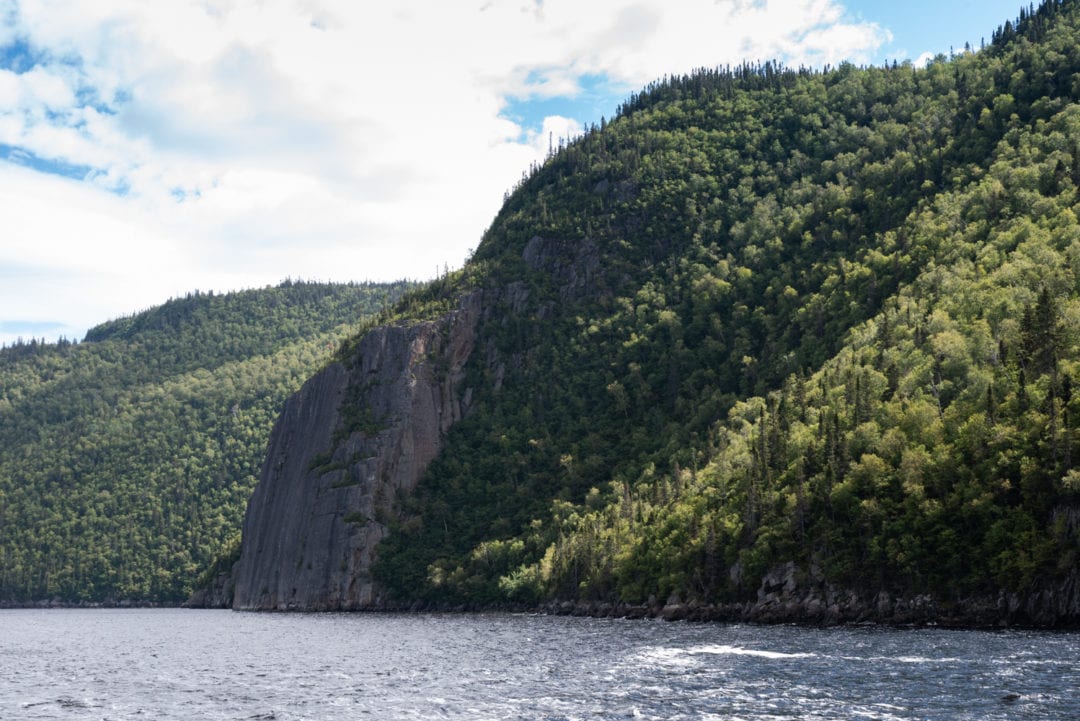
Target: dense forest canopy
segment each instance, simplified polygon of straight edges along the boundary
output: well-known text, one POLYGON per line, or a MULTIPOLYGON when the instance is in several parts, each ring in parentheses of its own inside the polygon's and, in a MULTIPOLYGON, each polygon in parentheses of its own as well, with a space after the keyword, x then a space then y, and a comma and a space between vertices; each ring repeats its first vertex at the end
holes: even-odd
POLYGON ((25 342, 0 351, 0 603, 60 599, 68 602, 120 600, 178 602, 187 598, 201 573, 218 554, 237 544, 244 507, 257 478, 269 431, 283 400, 332 356, 341 343, 415 284, 326 284, 287 281, 279 286, 228 294, 197 293, 91 329, 82 343, 25 342))
POLYGON ((395 598, 443 603, 592 599, 636 602, 670 596, 717 602, 750 596, 768 569, 788 560, 839 585, 947 597, 1038 589, 1076 573, 1080 545, 1079 394, 1073 391, 1080 362, 1080 2, 1051 0, 1003 25, 985 48, 929 63, 794 71, 772 63, 698 72, 657 82, 625 102, 616 118, 568 144, 521 180, 463 271, 409 296, 397 309, 403 316, 439 312, 469 287, 507 301, 479 331, 490 362, 472 364, 470 383, 482 391, 401 513, 381 551, 377 575, 395 598))

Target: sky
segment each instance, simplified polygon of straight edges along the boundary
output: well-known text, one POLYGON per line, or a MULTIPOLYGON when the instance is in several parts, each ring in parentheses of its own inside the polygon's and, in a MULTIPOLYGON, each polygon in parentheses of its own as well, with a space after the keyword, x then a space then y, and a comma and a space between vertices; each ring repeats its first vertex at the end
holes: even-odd
POLYGON ((1021 2, 993 0, 453 0, 95 0, 0 0, 0 345, 33 338, 78 340, 95 324, 151 307, 196 290, 222 292, 275 284, 287 278, 328 281, 424 279, 463 263, 526 168, 545 157, 551 139, 574 136, 614 111, 626 96, 660 76, 751 60, 780 59, 789 66, 917 61, 978 44, 1005 20, 1016 18, 1021 2))

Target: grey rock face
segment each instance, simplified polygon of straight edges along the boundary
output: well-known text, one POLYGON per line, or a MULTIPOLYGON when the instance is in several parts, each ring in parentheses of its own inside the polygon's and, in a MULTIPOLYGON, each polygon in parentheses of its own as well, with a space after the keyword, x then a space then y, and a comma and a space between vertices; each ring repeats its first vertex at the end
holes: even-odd
POLYGON ((232 607, 234 591, 234 582, 231 572, 226 571, 219 574, 214 578, 208 588, 197 589, 193 594, 182 606, 189 608, 202 608, 225 609, 232 607))
POLYGON ((378 606, 381 597, 370 575, 374 549, 387 532, 386 522, 397 498, 412 492, 426 467, 441 449, 448 429, 466 413, 470 392, 464 388, 465 366, 473 352, 481 306, 480 292, 463 297, 460 308, 435 321, 375 328, 362 337, 351 368, 336 362, 312 378, 287 402, 271 436, 267 457, 245 516, 241 556, 233 570, 235 589, 232 608, 252 610, 354 610, 378 606))

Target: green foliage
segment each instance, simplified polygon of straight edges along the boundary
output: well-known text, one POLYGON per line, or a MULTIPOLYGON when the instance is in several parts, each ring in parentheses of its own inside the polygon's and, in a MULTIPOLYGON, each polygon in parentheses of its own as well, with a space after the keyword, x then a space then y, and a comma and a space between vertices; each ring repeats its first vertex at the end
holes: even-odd
POLYGON ((1071 388, 1080 366, 1080 205, 1080 3, 1054 1, 1003 27, 986 50, 914 66, 793 72, 770 63, 664 79, 627 101, 616 119, 572 142, 526 176, 504 206, 465 270, 414 296, 408 308, 437 312, 465 289, 482 289, 490 310, 479 330, 484 359, 469 366, 473 402, 380 549, 376 576, 398 597, 447 602, 580 598, 638 601, 675 593, 704 600, 746 598, 772 564, 792 559, 848 586, 952 593, 1031 588, 1075 568, 1061 559, 1077 559, 1076 402, 1071 388))
POLYGON ((174 602, 186 599, 204 568, 206 581, 229 566, 239 547, 239 532, 245 505, 256 480, 272 423, 284 399, 331 357, 341 341, 355 332, 364 319, 400 297, 412 283, 340 285, 288 282, 279 286, 225 295, 197 293, 92 329, 83 343, 23 344, 0 350, 0 602, 59 598, 69 602, 120 599, 174 602))

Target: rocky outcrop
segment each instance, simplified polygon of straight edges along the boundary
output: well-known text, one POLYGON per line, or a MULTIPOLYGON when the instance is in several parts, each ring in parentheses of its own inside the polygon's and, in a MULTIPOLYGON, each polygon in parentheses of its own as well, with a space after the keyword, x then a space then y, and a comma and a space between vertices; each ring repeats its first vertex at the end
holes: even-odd
POLYGON ((235 590, 232 569, 215 574, 208 587, 197 589, 183 605, 187 608, 206 608, 223 609, 232 607, 235 590))
POLYGON ((813 566, 806 572, 791 561, 772 569, 763 579, 755 600, 739 609, 744 619, 764 623, 791 622, 809 622, 829 624, 868 622, 898 625, 934 625, 984 627, 1004 626, 1051 627, 1075 626, 1080 616, 1080 572, 1074 571, 1057 583, 1040 585, 1022 593, 1001 591, 983 595, 959 595, 949 598, 926 594, 897 593, 885 590, 861 591, 841 588, 825 581, 819 569, 813 566))
MULTIPOLYGON (((499 393, 505 377, 527 363, 522 351, 501 357, 490 335, 478 350, 478 327, 484 323, 505 324, 508 316, 545 316, 555 311, 553 300, 538 305, 525 281, 513 281, 500 288, 473 292, 461 298, 459 309, 433 321, 379 327, 367 332, 360 341, 352 365, 334 363, 309 380, 287 403, 274 428, 261 475, 245 514, 241 555, 230 573, 215 578, 212 587, 198 591, 186 605, 258 610, 346 610, 384 607, 383 600, 370 574, 376 546, 384 538, 397 501, 412 491, 426 468, 441 449, 450 427, 467 413, 475 392, 499 393), (465 365, 470 361, 483 367, 484 389, 464 387, 465 365)), ((599 251, 591 241, 573 242, 536 236, 524 247, 521 260, 559 289, 560 300, 566 301, 601 288, 599 251)))
POLYGON ((372 608, 380 603, 379 593, 370 575, 374 549, 385 534, 396 500, 413 490, 426 467, 442 448, 447 431, 467 412, 471 391, 463 387, 466 364, 473 353, 482 297, 477 291, 462 298, 460 308, 434 321, 378 327, 363 335, 350 366, 335 362, 312 378, 287 403, 274 428, 261 475, 246 512, 240 558, 233 569, 233 608, 252 610, 346 610, 372 608))
POLYGON ((753 600, 725 603, 703 603, 693 600, 686 602, 674 594, 663 603, 652 597, 644 604, 563 601, 544 605, 543 611, 560 615, 642 618, 649 617, 670 620, 818 624, 828 626, 846 624, 874 624, 911 626, 1000 627, 1076 628, 1080 612, 1080 571, 1071 573, 1061 583, 1022 594, 1002 592, 984 596, 961 597, 947 600, 924 594, 895 594, 887 591, 863 592, 839 587, 826 582, 819 568, 802 569, 792 561, 774 567, 764 576, 753 600))

